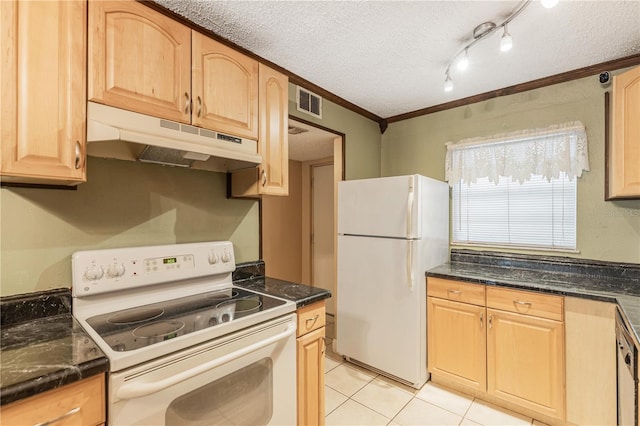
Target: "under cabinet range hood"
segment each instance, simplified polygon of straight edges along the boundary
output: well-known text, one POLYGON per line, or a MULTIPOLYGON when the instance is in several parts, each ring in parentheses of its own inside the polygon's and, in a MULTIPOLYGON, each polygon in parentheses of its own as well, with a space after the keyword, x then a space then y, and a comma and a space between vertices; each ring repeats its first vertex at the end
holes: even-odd
POLYGON ((98 157, 147 162, 219 172, 225 172, 255 167, 262 162, 261 156, 257 154, 257 141, 245 139, 189 125, 92 102, 88 102, 87 111, 87 155, 98 157))

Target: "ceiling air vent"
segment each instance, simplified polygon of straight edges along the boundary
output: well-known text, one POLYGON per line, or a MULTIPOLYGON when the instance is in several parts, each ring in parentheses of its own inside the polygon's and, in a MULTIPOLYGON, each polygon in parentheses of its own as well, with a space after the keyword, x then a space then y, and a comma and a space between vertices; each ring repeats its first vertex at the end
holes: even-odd
POLYGON ((319 96, 299 86, 297 86, 296 94, 297 110, 303 112, 307 113, 313 116, 322 119, 322 98, 319 96))

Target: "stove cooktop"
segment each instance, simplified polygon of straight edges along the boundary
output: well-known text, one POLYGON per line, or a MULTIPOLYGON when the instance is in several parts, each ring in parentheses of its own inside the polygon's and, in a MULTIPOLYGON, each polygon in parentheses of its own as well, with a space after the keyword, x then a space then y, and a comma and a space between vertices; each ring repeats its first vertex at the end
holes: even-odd
POLYGON ((117 311, 91 317, 86 320, 88 324, 114 351, 125 352, 145 347, 198 331, 217 327, 222 328, 226 324, 254 314, 266 311, 285 304, 286 301, 235 287, 209 292, 117 311))

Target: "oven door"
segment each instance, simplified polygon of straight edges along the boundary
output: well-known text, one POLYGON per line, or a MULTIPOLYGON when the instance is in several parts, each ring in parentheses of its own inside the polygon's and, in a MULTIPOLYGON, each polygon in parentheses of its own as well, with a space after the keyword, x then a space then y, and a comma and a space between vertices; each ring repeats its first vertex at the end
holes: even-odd
POLYGON ((291 314, 173 354, 110 375, 109 406, 108 422, 112 425, 158 425, 172 426, 233 424, 238 425, 294 425, 296 421, 296 315, 291 314))

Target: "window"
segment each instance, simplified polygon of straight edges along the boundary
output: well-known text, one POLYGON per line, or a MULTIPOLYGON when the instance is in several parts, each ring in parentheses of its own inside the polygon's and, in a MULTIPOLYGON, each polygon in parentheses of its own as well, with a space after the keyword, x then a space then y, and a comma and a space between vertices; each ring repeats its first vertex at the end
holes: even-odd
POLYGON ((576 250, 576 207, 577 177, 581 176, 583 170, 589 170, 585 129, 581 123, 575 122, 540 129, 473 139, 447 144, 446 178, 452 188, 452 211, 453 243, 476 244, 552 249, 576 250))
POLYGON ((569 180, 564 172, 559 177, 548 180, 539 175, 535 176, 521 184, 509 178, 500 178, 498 185, 491 182, 485 177, 470 185, 461 182, 453 186, 452 221, 454 243, 503 245, 547 248, 576 249, 576 179, 569 180))

